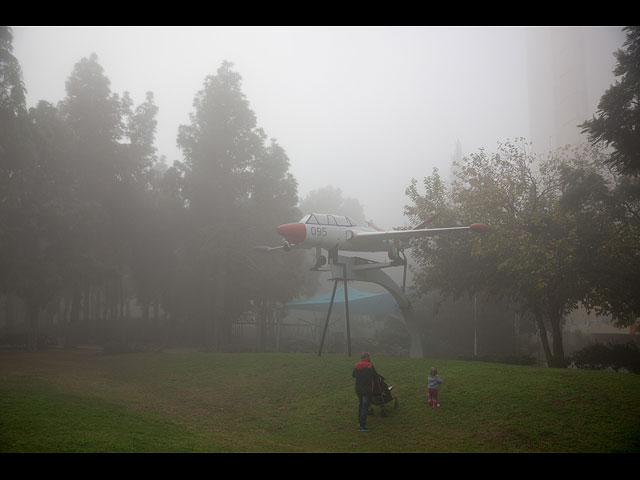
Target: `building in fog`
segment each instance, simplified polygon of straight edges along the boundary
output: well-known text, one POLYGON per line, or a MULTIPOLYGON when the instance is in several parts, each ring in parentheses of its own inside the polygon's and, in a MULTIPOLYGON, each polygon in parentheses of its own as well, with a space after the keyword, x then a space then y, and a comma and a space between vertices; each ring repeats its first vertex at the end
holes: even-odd
MULTIPOLYGON (((616 80, 613 71, 617 62, 613 53, 622 48, 627 36, 621 27, 534 27, 527 32, 527 55, 529 90, 530 140, 535 151, 540 154, 568 145, 576 145, 588 140, 577 126, 595 115, 601 97, 616 80)), ((589 314, 581 307, 566 317, 563 336, 567 353, 593 342, 622 342, 631 340, 629 328, 621 329, 613 327, 610 319, 589 314)))
POLYGON ((578 125, 594 116, 601 97, 615 81, 613 71, 616 64, 614 53, 623 46, 626 36, 621 27, 531 27, 527 33, 527 53, 529 96, 530 139, 536 152, 543 153, 569 144, 574 145, 586 141, 586 136, 582 134, 578 125))

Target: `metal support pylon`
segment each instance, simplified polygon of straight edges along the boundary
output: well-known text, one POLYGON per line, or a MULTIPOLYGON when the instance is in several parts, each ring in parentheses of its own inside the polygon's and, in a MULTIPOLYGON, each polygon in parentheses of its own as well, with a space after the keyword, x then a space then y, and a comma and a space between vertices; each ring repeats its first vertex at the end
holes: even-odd
POLYGON ((345 317, 347 333, 347 341, 348 355, 351 356, 351 344, 349 319, 347 281, 355 281, 375 283, 385 288, 396 300, 407 326, 410 338, 410 358, 423 358, 423 346, 419 324, 415 318, 411 304, 404 292, 404 284, 402 289, 381 269, 397 265, 397 263, 381 263, 359 257, 350 257, 338 255, 336 260, 330 263, 332 278, 334 282, 333 291, 327 315, 318 354, 320 356, 322 351, 338 284, 341 280, 344 284, 345 302, 345 317))

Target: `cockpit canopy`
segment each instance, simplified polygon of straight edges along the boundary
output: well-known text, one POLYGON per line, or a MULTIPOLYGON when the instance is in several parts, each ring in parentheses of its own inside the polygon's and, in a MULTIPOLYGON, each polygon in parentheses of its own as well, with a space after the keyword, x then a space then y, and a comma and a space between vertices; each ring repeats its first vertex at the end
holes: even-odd
POLYGON ((311 213, 304 216, 300 221, 300 223, 311 224, 325 225, 342 226, 355 226, 348 217, 344 216, 327 214, 315 214, 311 213))

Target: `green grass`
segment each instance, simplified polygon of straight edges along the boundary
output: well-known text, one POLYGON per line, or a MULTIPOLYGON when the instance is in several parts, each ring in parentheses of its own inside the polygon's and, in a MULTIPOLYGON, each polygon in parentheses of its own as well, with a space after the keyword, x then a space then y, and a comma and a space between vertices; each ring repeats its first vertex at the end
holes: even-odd
POLYGON ((358 432, 356 423, 357 403, 350 371, 357 358, 344 355, 282 354, 221 354, 182 352, 106 355, 100 351, 59 349, 36 353, 10 351, 0 353, 0 452, 586 452, 640 452, 640 375, 598 371, 564 370, 474 362, 384 357, 373 357, 374 364, 387 379, 400 403, 384 418, 378 406, 368 422, 372 429, 365 433, 358 432), (442 407, 434 409, 426 405, 426 376, 431 365, 437 366, 444 383, 439 394, 442 407))

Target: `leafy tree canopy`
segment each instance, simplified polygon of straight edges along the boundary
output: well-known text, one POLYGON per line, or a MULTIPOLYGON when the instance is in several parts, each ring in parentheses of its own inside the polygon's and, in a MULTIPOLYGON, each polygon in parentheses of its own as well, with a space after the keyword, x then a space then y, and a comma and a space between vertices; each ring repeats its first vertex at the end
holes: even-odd
POLYGON ((625 49, 618 50, 615 54, 617 61, 614 73, 620 79, 606 91, 599 102, 597 114, 593 118, 580 125, 593 143, 601 143, 607 146, 611 146, 613 150, 608 162, 622 174, 631 174, 636 176, 640 174, 640 27, 636 26, 624 27, 627 34, 627 38, 624 44, 625 49))
POLYGON ((636 294, 636 283, 623 284, 635 278, 633 272, 637 267, 637 229, 632 227, 629 218, 636 214, 616 198, 616 175, 604 166, 605 155, 599 149, 586 147, 560 149, 544 157, 533 154, 529 144, 522 141, 500 144, 496 153, 481 150, 455 163, 452 187, 447 189, 436 171, 423 182, 424 194, 420 193, 415 179, 406 191, 413 204, 406 207, 406 213, 417 224, 437 213, 436 223, 466 225, 478 221, 488 223, 492 229, 487 235, 441 236, 415 241, 412 253, 417 261, 416 283, 423 292, 438 290, 453 297, 481 292, 492 297, 505 297, 533 316, 542 332, 550 324, 553 334, 553 350, 545 345, 549 365, 564 365, 561 325, 562 317, 581 303, 615 315, 623 323, 634 317, 630 303, 636 294), (608 272, 610 280, 604 281, 603 272, 608 272))

